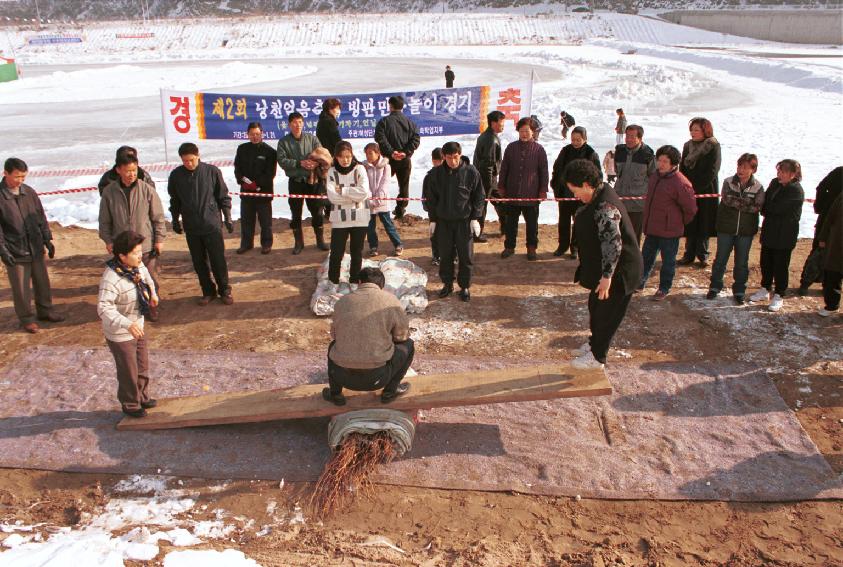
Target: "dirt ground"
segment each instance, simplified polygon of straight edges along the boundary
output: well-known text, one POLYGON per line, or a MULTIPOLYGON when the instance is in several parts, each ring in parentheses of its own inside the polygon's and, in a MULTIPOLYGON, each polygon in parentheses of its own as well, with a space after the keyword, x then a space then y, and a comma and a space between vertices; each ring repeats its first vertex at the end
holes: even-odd
MULTIPOLYGON (((251 520, 226 540, 209 542, 207 548, 237 548, 263 565, 760 565, 843 565, 843 501, 753 504, 714 502, 613 501, 378 486, 369 498, 360 498, 336 517, 287 526, 257 538, 269 498, 291 506, 306 499, 311 486, 258 481, 232 481, 221 491, 209 489, 218 482, 183 479, 202 501, 251 520), (403 553, 379 544, 381 536, 400 548, 403 553)), ((428 222, 409 217, 400 225, 406 257, 428 270, 431 302, 425 314, 412 320, 420 353, 502 356, 517 361, 566 360, 586 336, 585 293, 572 282, 576 261, 553 257, 556 226, 540 227, 540 261, 527 263, 522 234, 518 254, 504 261, 497 256, 503 247, 496 222, 489 225, 490 243, 476 245, 472 302, 434 298, 440 282, 429 258, 428 222)), ((315 248, 311 232, 305 227, 307 249, 299 256, 291 256, 292 239, 285 220, 275 220, 275 249, 265 257, 256 251, 236 256, 239 227, 225 240, 235 304, 229 308, 216 301, 203 309, 195 305, 199 290, 183 237, 171 234, 163 255, 161 320, 148 328, 152 348, 249 350, 254 351, 323 350, 328 344, 328 320, 312 316, 307 305, 315 286, 315 269, 325 256, 315 248)), ((839 344, 843 338, 843 316, 822 319, 814 313, 821 305, 820 288, 814 286, 807 298, 787 298, 782 312, 765 316, 764 336, 752 340, 752 360, 771 368, 779 392, 835 471, 843 474, 843 362, 822 357, 823 344, 839 344), (788 343, 808 340, 800 331, 809 329, 812 349, 795 352, 788 343)), ((661 305, 650 302, 656 275, 644 292, 635 298, 608 360, 657 361, 746 360, 744 329, 690 308, 685 298, 705 293, 709 269, 679 267, 673 292, 661 305)), ((55 304, 68 321, 46 325, 37 336, 19 331, 5 277, 0 284, 0 367, 9 364, 20 350, 36 344, 94 346, 105 344, 94 304, 105 251, 94 230, 53 227, 58 256, 49 263, 55 304)), ((0 469, 0 521, 45 522, 47 530, 78 523, 83 513, 101 509, 117 476, 0 469)), ((811 241, 800 241, 791 264, 791 285, 796 284, 811 241)), ((760 280, 757 242, 751 258, 750 292, 760 280)), ((163 542, 157 565, 170 547, 163 542)))

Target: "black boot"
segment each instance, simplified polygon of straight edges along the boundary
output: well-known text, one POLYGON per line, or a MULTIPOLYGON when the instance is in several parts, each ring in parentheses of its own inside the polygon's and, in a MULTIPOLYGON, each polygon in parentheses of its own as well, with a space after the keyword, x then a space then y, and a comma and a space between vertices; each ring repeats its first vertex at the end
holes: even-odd
POLYGON ((318 249, 324 251, 330 250, 330 246, 326 244, 324 240, 324 230, 323 226, 313 227, 318 249))
POLYGON ((294 242, 293 255, 297 255, 301 253, 304 247, 303 235, 301 227, 293 229, 294 238, 294 242))

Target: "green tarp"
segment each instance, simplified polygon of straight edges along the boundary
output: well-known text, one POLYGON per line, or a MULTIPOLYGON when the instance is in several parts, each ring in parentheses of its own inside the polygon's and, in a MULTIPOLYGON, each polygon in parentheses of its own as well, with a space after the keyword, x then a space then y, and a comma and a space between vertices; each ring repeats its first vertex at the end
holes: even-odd
POLYGON ((17 69, 14 62, 4 62, 5 60, 0 59, 0 82, 5 82, 12 81, 18 79, 17 69))

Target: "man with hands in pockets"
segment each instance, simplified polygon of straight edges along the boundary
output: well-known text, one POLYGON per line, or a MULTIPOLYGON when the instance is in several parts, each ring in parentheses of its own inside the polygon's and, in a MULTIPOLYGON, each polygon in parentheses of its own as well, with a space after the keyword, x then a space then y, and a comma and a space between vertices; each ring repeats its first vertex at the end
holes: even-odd
POLYGON ((439 274, 443 284, 438 297, 445 298, 453 292, 454 269, 453 256, 455 248, 459 260, 457 282, 461 289, 458 296, 464 301, 470 301, 470 287, 473 262, 473 238, 481 234, 480 220, 484 214, 485 196, 479 172, 461 152, 461 144, 451 141, 442 146, 444 162, 441 166, 433 168, 424 179, 424 193, 427 197, 427 208, 429 215, 431 236, 436 232, 441 259, 439 274))

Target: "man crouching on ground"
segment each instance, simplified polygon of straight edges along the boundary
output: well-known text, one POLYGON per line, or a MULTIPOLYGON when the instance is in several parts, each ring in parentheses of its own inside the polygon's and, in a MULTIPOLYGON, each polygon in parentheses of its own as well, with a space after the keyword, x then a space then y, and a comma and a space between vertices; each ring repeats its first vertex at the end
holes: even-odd
POLYGON ((328 351, 328 365, 329 387, 323 389, 322 395, 325 400, 340 406, 347 402, 342 393, 343 388, 358 391, 374 391, 382 388, 381 402, 388 403, 409 390, 409 385, 401 383, 413 360, 414 354, 414 343, 409 337, 409 320, 398 299, 393 295, 383 290, 385 279, 381 270, 377 268, 363 268, 358 274, 359 286, 355 292, 344 296, 336 303, 331 328, 332 341, 328 351))

